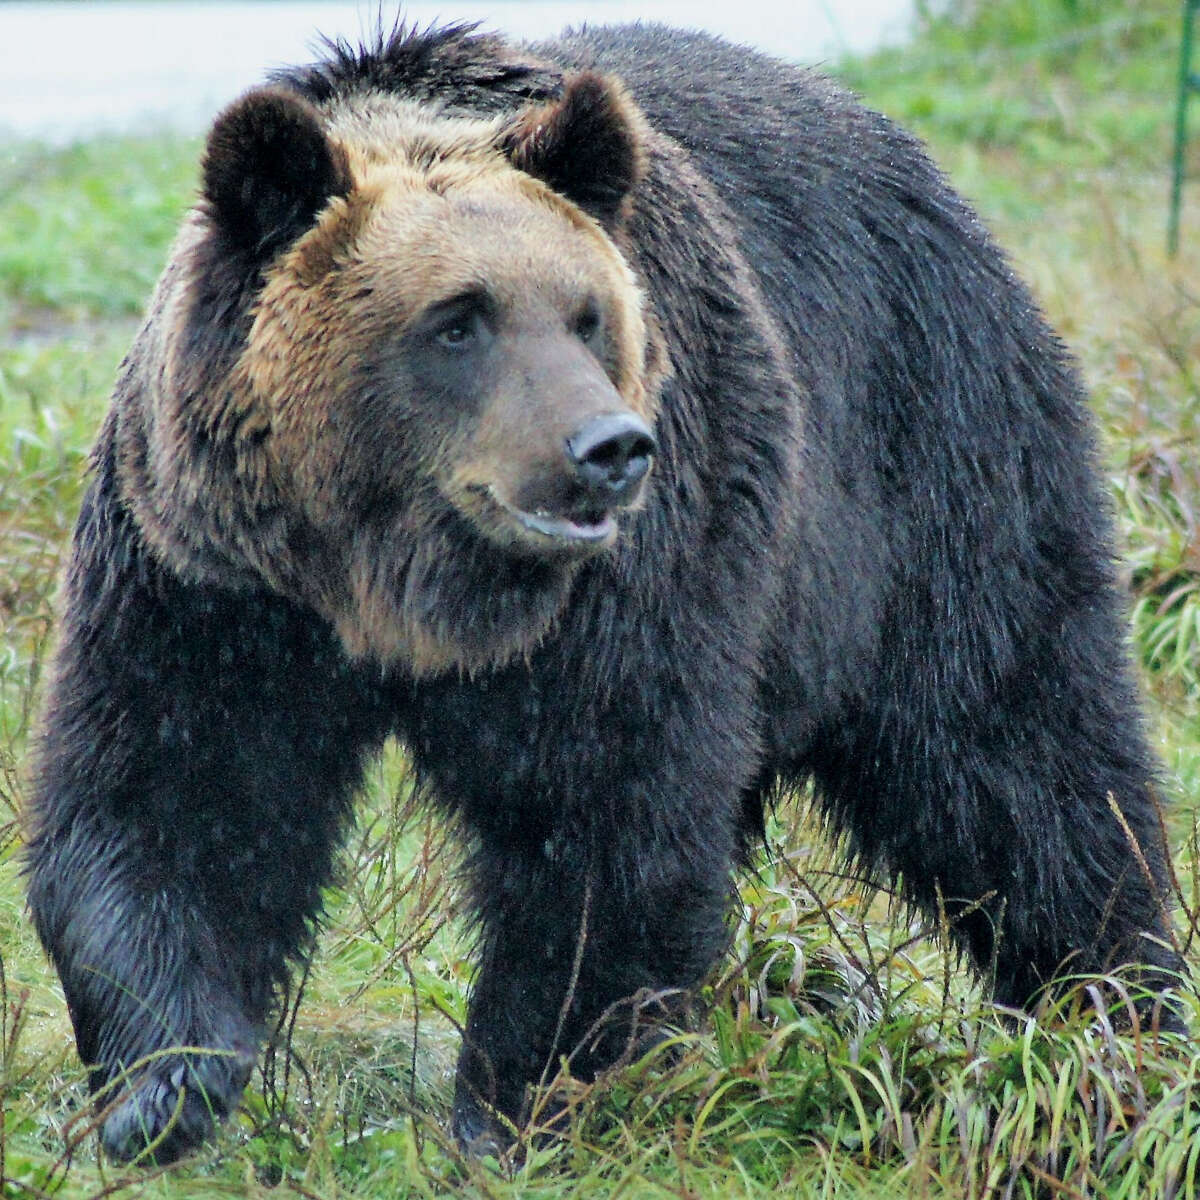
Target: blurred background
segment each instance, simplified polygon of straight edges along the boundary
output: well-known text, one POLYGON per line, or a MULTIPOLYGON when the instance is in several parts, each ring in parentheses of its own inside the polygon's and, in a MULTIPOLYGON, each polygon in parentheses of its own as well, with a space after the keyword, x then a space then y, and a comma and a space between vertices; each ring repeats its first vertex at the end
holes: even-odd
MULTIPOLYGON (((60 140, 103 130, 201 129, 221 105, 261 78, 268 68, 310 59, 320 34, 354 41, 377 23, 381 10, 390 25, 395 8, 372 0, 287 3, 283 0, 192 2, 65 2, 52 3, 0 3, 0 131, 60 140)), ((407 20, 420 26, 451 20, 477 21, 517 37, 533 39, 554 35, 570 24, 643 20, 706 29, 800 62, 830 61, 904 39, 910 31, 915 11, 913 0, 750 0, 740 4, 719 0, 472 0, 442 3, 419 0, 404 7, 407 20)))

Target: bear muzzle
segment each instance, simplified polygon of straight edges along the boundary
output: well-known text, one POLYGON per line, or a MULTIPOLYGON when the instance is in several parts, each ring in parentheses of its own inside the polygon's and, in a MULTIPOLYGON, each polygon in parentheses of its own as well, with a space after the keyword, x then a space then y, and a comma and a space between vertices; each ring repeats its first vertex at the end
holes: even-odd
POLYGON ((564 457, 555 471, 541 473, 526 481, 511 500, 504 499, 494 488, 490 494, 531 539, 534 545, 547 549, 586 550, 610 545, 617 533, 616 512, 638 504, 658 446, 650 429, 638 415, 627 410, 592 416, 562 442, 564 457))
POLYGON ((658 445, 646 421, 628 409, 587 415, 571 434, 543 439, 531 431, 522 449, 535 452, 522 456, 514 444, 512 457, 477 462, 470 478, 459 474, 458 485, 450 493, 489 539, 507 548, 537 555, 586 554, 613 544, 618 532, 617 513, 639 505, 658 445))

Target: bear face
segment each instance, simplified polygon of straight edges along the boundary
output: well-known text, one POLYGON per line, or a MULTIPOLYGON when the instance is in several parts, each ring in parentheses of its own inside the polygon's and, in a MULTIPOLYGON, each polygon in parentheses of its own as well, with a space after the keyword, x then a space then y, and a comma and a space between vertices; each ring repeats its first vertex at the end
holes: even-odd
MULTIPOLYGON (((622 522, 641 500, 654 453, 655 387, 646 387, 648 339, 640 289, 612 237, 620 225, 621 199, 637 177, 636 114, 612 84, 584 75, 556 103, 492 123, 430 114, 428 107, 378 96, 323 112, 280 89, 253 91, 220 117, 208 142, 203 213, 194 220, 193 277, 183 282, 173 352, 194 361, 194 340, 177 332, 196 320, 198 293, 212 287, 214 254, 243 273, 240 288, 252 292, 244 341, 232 362, 183 405, 165 395, 156 410, 131 493, 142 500, 168 489, 241 496, 222 529, 208 528, 208 542, 262 583, 313 607, 333 624, 349 654, 424 673, 456 666, 471 671, 529 652, 554 622, 581 561, 614 545, 622 522), (563 151, 587 136, 594 154, 580 168, 562 167, 563 151), (262 538, 264 511, 274 515, 275 537, 262 538), (248 556, 241 529, 259 530, 248 556)), ((196 539, 196 529, 161 530, 158 512, 184 512, 174 497, 142 516, 170 558, 196 539)))

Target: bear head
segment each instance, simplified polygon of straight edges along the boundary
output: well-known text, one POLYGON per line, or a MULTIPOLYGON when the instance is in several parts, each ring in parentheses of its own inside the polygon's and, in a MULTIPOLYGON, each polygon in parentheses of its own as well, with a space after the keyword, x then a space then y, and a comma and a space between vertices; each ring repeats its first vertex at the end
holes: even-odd
POLYGON ((144 336, 160 340, 132 358, 141 373, 122 444, 126 489, 145 536, 180 574, 242 586, 267 586, 316 609, 333 624, 349 654, 424 673, 455 667, 473 672, 531 652, 564 606, 582 562, 609 551, 640 504, 655 452, 658 345, 637 283, 619 247, 644 160, 645 122, 618 84, 592 73, 568 80, 559 99, 493 121, 455 115, 393 95, 367 91, 317 106, 282 87, 253 90, 220 115, 208 139, 200 204, 177 244, 144 336))

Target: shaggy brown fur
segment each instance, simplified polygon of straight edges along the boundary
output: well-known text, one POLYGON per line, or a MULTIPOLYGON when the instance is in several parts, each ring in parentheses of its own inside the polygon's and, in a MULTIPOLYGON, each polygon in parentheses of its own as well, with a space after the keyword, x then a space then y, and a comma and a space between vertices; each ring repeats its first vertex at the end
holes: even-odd
POLYGON ((128 1084, 103 1128, 110 1153, 171 1158, 200 1142, 236 1104, 291 966, 307 949, 366 760, 394 733, 466 841, 467 898, 480 945, 457 1079, 453 1126, 462 1142, 485 1149, 528 1114, 528 1089, 567 1057, 579 1077, 605 1069, 705 977, 726 941, 732 871, 755 846, 769 799, 806 783, 860 865, 939 921, 1008 1005, 1027 1005, 1063 976, 1132 963, 1155 997, 1177 971, 1148 753, 1126 662, 1112 544, 1078 375, 1006 262, 912 139, 820 78, 700 35, 639 26, 585 31, 533 52, 462 28, 397 34, 278 77, 222 114, 207 142, 202 201, 181 232, 102 429, 75 542, 31 808, 30 907, 59 971, 93 1085, 128 1084))
POLYGON ((379 92, 339 100, 324 113, 276 88, 252 92, 219 118, 204 162, 207 208, 194 216, 181 237, 137 357, 138 374, 160 381, 161 391, 129 397, 139 410, 119 412, 122 486, 158 554, 189 578, 227 584, 246 574, 313 608, 333 623, 350 655, 425 673, 455 666, 474 671, 528 652, 540 641, 565 598, 573 570, 559 562, 549 600, 481 643, 463 644, 444 628, 432 628, 418 602, 422 546, 450 508, 499 545, 545 554, 547 539, 513 518, 513 511, 554 508, 562 443, 591 416, 625 409, 653 423, 659 382, 647 369, 647 334, 639 286, 600 222, 616 220, 624 191, 640 177, 640 119, 618 85, 583 74, 558 102, 533 108, 516 119, 464 120, 379 92), (330 195, 311 227, 272 260, 254 302, 245 347, 219 383, 207 379, 200 404, 179 379, 198 369, 187 333, 214 223, 228 222, 247 174, 260 173, 265 124, 288 119, 292 139, 326 147, 330 195), (383 457, 367 426, 388 419, 376 390, 363 394, 364 379, 402 368, 404 341, 449 306, 486 289, 500 335, 512 347, 501 366, 460 413, 396 411, 394 421, 409 421, 408 457, 383 457), (565 182, 559 146, 603 129, 608 142, 589 151, 603 161, 605 186, 581 197, 595 206, 595 217, 535 175, 565 182), (221 462, 200 449, 209 443, 224 447, 221 462), (596 324, 580 345, 579 322, 596 324), (425 491, 413 488, 415 458, 425 491))

